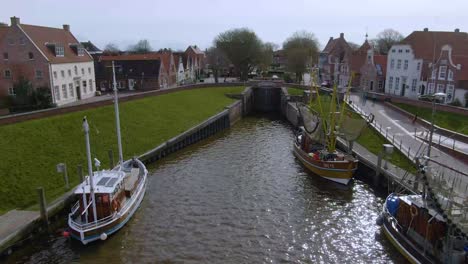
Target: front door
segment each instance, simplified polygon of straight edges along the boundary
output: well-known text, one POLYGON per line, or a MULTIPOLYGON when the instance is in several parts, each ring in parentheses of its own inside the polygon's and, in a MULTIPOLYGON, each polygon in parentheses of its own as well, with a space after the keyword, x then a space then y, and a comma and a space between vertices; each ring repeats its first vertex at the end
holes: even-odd
POLYGON ((129 90, 134 90, 134 86, 135 82, 134 79, 128 79, 128 84, 129 90))
POLYGON ((375 82, 371 81, 370 82, 370 90, 373 91, 373 83, 375 82))
POLYGON ((76 93, 78 101, 79 100, 81 100, 81 92, 80 85, 80 81, 76 81, 75 83, 76 89, 76 93))

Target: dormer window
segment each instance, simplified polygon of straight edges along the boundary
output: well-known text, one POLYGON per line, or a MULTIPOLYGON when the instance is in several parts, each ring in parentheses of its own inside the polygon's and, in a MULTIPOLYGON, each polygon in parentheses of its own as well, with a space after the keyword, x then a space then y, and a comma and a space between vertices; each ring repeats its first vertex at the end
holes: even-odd
POLYGON ((77 52, 78 56, 84 56, 84 47, 80 46, 77 47, 77 52))
POLYGON ((64 55, 64 47, 60 45, 55 45, 55 53, 56 57, 63 57, 64 55))
POLYGON ((34 54, 31 52, 28 53, 29 60, 33 60, 34 58, 34 54))

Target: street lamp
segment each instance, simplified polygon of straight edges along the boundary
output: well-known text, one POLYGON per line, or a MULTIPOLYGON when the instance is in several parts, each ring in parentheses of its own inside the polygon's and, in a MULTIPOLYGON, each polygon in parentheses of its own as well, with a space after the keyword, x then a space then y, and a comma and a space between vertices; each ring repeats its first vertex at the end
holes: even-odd
MULTIPOLYGON (((431 124, 429 140, 428 145, 427 153, 427 157, 429 157, 430 159, 431 150, 433 142, 432 141, 434 129, 434 122, 436 110, 436 100, 444 99, 446 96, 446 94, 441 92, 438 92, 431 95, 422 96, 419 98, 426 98, 431 100, 432 102, 432 109, 431 124)), ((429 159, 426 160, 426 166, 429 161, 429 159)))

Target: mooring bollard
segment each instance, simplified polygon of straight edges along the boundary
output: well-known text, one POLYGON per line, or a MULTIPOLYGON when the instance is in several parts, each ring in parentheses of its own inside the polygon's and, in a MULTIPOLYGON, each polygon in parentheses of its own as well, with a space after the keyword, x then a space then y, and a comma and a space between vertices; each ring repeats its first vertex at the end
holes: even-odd
POLYGON ((379 185, 380 179, 381 169, 382 161, 384 153, 382 150, 378 155, 377 165, 376 167, 374 181, 374 185, 377 186, 379 185))
POLYGON ((78 175, 80 179, 80 182, 83 182, 84 180, 83 169, 82 165, 78 165, 77 168, 78 175))
POLYGON ((39 187, 36 189, 37 191, 39 201, 40 211, 41 218, 46 226, 48 227, 49 223, 48 220, 47 207, 44 189, 43 187, 39 187))
POLYGON ((109 159, 110 169, 114 168, 114 159, 113 150, 111 149, 109 149, 108 152, 109 159))

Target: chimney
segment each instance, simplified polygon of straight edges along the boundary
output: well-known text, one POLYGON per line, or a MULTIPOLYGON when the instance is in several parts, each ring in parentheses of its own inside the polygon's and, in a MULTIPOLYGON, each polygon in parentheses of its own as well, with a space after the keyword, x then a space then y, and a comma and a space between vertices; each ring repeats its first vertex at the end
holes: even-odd
POLYGON ((330 37, 329 41, 332 41, 333 39, 333 37, 330 37))
POLYGON ((456 33, 459 33, 460 31, 459 27, 458 29, 457 27, 455 30, 456 33))
POLYGON ((344 33, 340 33, 340 38, 343 39, 344 37, 344 33))
POLYGON ((424 28, 424 32, 428 32, 428 28, 424 28))
POLYGON ((20 24, 20 18, 14 16, 14 17, 9 18, 11 19, 11 26, 15 26, 20 24))
POLYGON ((63 24, 63 29, 66 31, 70 32, 70 25, 66 24, 63 24))

